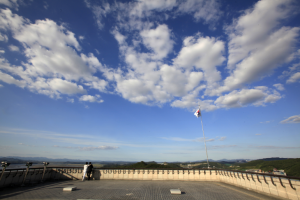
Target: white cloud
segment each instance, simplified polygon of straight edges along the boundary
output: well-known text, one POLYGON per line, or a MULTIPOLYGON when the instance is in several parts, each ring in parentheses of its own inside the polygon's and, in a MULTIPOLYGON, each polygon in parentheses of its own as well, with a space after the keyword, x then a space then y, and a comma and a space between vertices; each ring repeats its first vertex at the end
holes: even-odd
POLYGON ((300 149, 300 147, 291 147, 277 146, 248 146, 256 149, 279 149, 283 150, 288 149, 300 149))
POLYGON ((94 95, 96 96, 88 95, 84 95, 80 97, 79 100, 79 101, 83 101, 94 102, 100 103, 104 102, 104 101, 100 99, 100 95, 94 95))
POLYGON ((262 123, 270 123, 272 121, 266 121, 264 122, 259 122, 262 123))
POLYGON ((130 12, 130 16, 139 17, 146 17, 151 15, 152 14, 151 11, 160 11, 171 10, 175 5, 176 7, 176 0, 143 0, 135 3, 131 11, 130 12))
POLYGON ((272 91, 266 87, 264 86, 258 86, 260 87, 256 87, 253 89, 243 89, 239 91, 235 90, 223 96, 218 97, 215 102, 215 104, 219 107, 229 108, 236 107, 241 107, 249 105, 260 106, 264 105, 266 103, 273 103, 283 97, 276 91, 272 91))
POLYGON ((82 147, 74 146, 76 147, 72 146, 65 146, 53 145, 53 147, 58 148, 74 149, 80 150, 83 151, 87 151, 102 150, 114 150, 120 148, 116 146, 98 146, 94 147, 92 146, 82 147))
POLYGON ((89 0, 85 0, 85 3, 87 7, 91 9, 94 15, 94 18, 96 22, 98 27, 100 30, 104 28, 103 17, 107 17, 105 16, 111 11, 109 2, 108 4, 102 1, 101 2, 100 1, 101 5, 91 5, 91 2, 89 0))
POLYGON ((213 24, 219 19, 222 14, 222 13, 219 8, 220 6, 217 0, 185 0, 181 1, 179 5, 178 4, 177 12, 182 13, 188 13, 193 14, 194 17, 197 21, 202 20, 207 24, 213 24))
POLYGON ((14 9, 18 10, 19 4, 18 5, 18 0, 0 0, 0 6, 1 4, 14 9))
POLYGON ((4 50, 0 50, 0 53, 5 53, 5 51, 4 50))
POLYGON ((189 141, 189 142, 194 140, 192 139, 187 139, 176 137, 161 137, 161 139, 169 140, 176 141, 189 141))
POLYGON ((220 149, 225 148, 238 147, 238 145, 214 145, 212 146, 208 146, 208 149, 220 149))
POLYGON ((299 27, 295 28, 285 27, 277 28, 281 20, 288 18, 291 14, 293 10, 291 3, 293 1, 263 0, 255 4, 254 9, 246 10, 244 15, 237 19, 235 23, 230 27, 228 29, 230 39, 229 46, 228 69, 231 70, 231 74, 224 81, 224 86, 220 88, 215 92, 220 92, 229 91, 240 87, 247 83, 249 83, 258 80, 272 72, 276 68, 285 62, 289 62, 294 51, 294 46, 299 34, 299 27))
POLYGON ((280 122, 281 124, 292 123, 300 123, 300 115, 295 115, 293 116, 292 116, 280 122))
POLYGON ((5 34, 1 33, 0 34, 0 41, 2 41, 7 42, 8 40, 8 38, 5 34))
POLYGON ((205 86, 200 86, 197 88, 189 94, 181 98, 181 100, 176 100, 172 102, 171 106, 174 107, 184 108, 193 109, 193 110, 198 107, 199 103, 200 104, 202 112, 203 110, 208 111, 212 111, 217 109, 217 106, 215 105, 213 100, 203 100, 197 99, 199 91, 205 88, 205 86))
POLYGON ((74 99, 70 98, 67 98, 67 102, 74 103, 74 99))
MULTIPOLYGON (((109 138, 90 135, 88 133, 84 134, 65 134, 48 131, 35 130, 19 129, 4 128, 2 127, 1 131, 0 129, 0 134, 8 134, 24 136, 28 138, 32 138, 37 139, 37 138, 53 141, 53 142, 64 143, 70 144, 78 146, 92 146, 96 147, 103 146, 108 146, 117 147, 121 146, 140 147, 146 147, 148 146, 144 144, 133 144, 126 142, 116 141, 115 139, 111 139, 109 138)), ((153 145, 149 146, 148 147, 153 147, 153 145)))
POLYGON ((154 59, 162 59, 164 58, 172 51, 174 42, 170 39, 171 31, 169 30, 167 25, 158 25, 156 29, 144 30, 140 32, 140 34, 143 40, 144 45, 148 48, 152 50, 155 54, 151 57, 154 59))
POLYGON ((278 83, 279 84, 275 84, 273 85, 276 89, 281 91, 285 90, 284 86, 282 84, 278 83))
POLYGON ((9 45, 8 47, 10 51, 19 51, 19 47, 13 45, 9 45))
POLYGON ((86 93, 86 90, 80 85, 76 85, 78 84, 74 83, 64 80, 55 78, 48 82, 50 87, 54 90, 57 91, 59 91, 61 93, 70 95, 80 93, 86 93))
MULTIPOLYGON (((183 142, 204 142, 204 138, 188 139, 177 137, 161 137, 161 139, 176 141, 183 142)), ((206 138, 206 142, 212 142, 216 140, 213 138, 210 139, 206 138)))
POLYGON ((254 134, 258 136, 263 135, 261 134, 254 134))
POLYGON ((298 72, 294 74, 287 80, 287 83, 293 83, 297 82, 300 78, 300 72, 298 72))
MULTIPOLYGON (((3 71, 1 73, 2 81, 22 87, 26 86, 30 91, 35 92, 49 96, 53 98, 60 98, 60 94, 65 94, 70 95, 79 93, 84 94, 86 91, 83 86, 76 83, 79 79, 82 84, 104 92, 107 82, 93 75, 95 73, 100 72, 104 67, 92 53, 86 55, 82 53, 79 56, 74 49, 80 52, 81 48, 75 37, 75 34, 68 30, 62 25, 58 25, 53 21, 48 19, 44 20, 37 20, 33 25, 29 20, 12 13, 9 9, 0 11, 0 15, 2 19, 0 22, 0 28, 3 30, 12 31, 12 37, 22 43, 25 49, 23 53, 27 57, 27 61, 20 66, 10 65, 7 60, 1 58, 1 63, 0 67, 3 71), (17 75, 14 77, 6 73, 17 75)), ((8 47, 12 50, 17 50, 17 47, 11 45, 8 47)))
POLYGON ((10 84, 14 84, 20 87, 24 88, 26 86, 26 82, 22 80, 21 81, 16 79, 12 76, 8 74, 2 73, 0 70, 0 80, 6 83, 10 84))
POLYGON ((228 137, 225 136, 223 137, 222 137, 218 140, 223 141, 228 137))
POLYGON ((84 40, 86 38, 83 36, 79 36, 79 40, 84 40))
POLYGON ((44 8, 47 10, 49 7, 50 6, 46 3, 48 2, 44 2, 44 8))
POLYGON ((260 49, 266 45, 270 45, 269 42, 270 38, 272 38, 271 34, 278 32, 273 30, 280 22, 280 20, 285 19, 290 15, 291 7, 290 3, 293 1, 289 0, 285 1, 275 0, 263 0, 256 3, 253 9, 249 9, 245 11, 244 15, 238 18, 236 22, 231 29, 229 35, 231 39, 229 43, 229 53, 228 66, 231 70, 235 64, 247 57, 249 53, 256 49, 260 49))
POLYGON ((1 85, 0 83, 0 88, 3 87, 2 83, 1 85))
POLYGON ((210 86, 221 79, 221 75, 219 71, 215 68, 220 65, 225 61, 225 57, 223 55, 224 47, 224 43, 214 38, 206 37, 202 37, 201 34, 197 34, 195 37, 191 36, 184 39, 183 43, 183 47, 176 58, 174 60, 174 65, 187 70, 191 70, 195 67, 198 70, 203 70, 204 74, 204 77, 207 82, 208 86, 210 86))

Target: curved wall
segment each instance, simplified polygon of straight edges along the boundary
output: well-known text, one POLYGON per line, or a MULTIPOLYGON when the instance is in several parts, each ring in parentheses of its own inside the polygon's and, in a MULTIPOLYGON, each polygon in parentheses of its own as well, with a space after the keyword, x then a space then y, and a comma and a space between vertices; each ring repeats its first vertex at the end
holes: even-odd
MULTIPOLYGON (((300 178, 294 177, 283 177, 267 174, 260 174, 245 172, 241 172, 221 170, 194 170, 174 169, 175 170, 160 169, 94 169, 91 178, 95 180, 113 179, 120 180, 152 180, 157 181, 162 180, 169 181, 173 180, 192 181, 216 181, 230 184, 241 187, 261 193, 277 196, 290 199, 300 200, 300 178)), ((6 170, 0 182, 0 187, 4 187, 12 185, 20 185, 24 182, 24 184, 34 184, 42 181, 42 176, 44 171, 41 167, 37 169, 30 169, 26 175, 26 170, 23 169, 19 170, 6 170), (25 174, 26 176, 25 181, 24 181, 25 174)), ((78 180, 82 179, 83 172, 83 168, 47 168, 43 180, 78 180)))

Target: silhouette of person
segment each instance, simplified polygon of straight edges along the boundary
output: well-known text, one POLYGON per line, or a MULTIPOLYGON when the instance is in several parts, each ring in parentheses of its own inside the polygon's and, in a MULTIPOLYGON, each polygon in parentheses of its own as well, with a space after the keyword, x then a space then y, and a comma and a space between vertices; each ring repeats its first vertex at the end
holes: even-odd
POLYGON ((91 162, 89 162, 89 167, 88 165, 87 172, 88 180, 90 180, 90 176, 93 169, 93 166, 91 162))

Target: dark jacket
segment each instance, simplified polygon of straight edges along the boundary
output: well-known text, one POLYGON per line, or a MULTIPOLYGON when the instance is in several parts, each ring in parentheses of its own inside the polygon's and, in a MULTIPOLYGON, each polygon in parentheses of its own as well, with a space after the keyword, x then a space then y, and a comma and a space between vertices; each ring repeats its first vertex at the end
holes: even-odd
POLYGON ((93 168, 93 165, 92 164, 88 166, 87 171, 88 172, 92 172, 93 168))

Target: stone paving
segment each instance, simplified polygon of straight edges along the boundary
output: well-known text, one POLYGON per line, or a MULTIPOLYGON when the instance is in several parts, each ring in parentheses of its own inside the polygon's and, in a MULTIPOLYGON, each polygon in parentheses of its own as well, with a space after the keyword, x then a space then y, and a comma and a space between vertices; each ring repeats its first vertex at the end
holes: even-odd
POLYGON ((280 199, 282 198, 271 197, 245 189, 219 182, 203 182, 181 181, 151 181, 117 180, 103 180, 97 181, 93 181, 68 181, 48 182, 31 186, 8 188, 2 189, 0 192, 0 199, 79 199, 91 199, 112 200, 116 199, 137 200, 141 199, 145 200, 170 199, 179 200, 183 199, 188 200, 222 200, 235 200, 280 199), (182 191, 182 195, 170 195, 170 189, 179 189, 182 191), (63 187, 77 187, 77 191, 63 192, 63 187))

